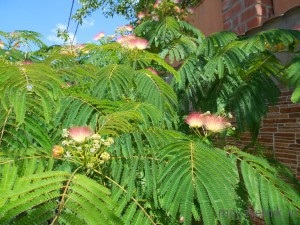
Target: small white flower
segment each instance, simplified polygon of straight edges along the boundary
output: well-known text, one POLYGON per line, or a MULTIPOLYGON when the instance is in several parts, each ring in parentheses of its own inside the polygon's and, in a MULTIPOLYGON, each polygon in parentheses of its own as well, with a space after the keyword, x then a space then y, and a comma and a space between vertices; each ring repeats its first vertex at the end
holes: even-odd
POLYGON ((71 158, 72 157, 70 152, 68 150, 65 155, 65 158, 71 158))
POLYGON ((99 149, 100 147, 100 145, 99 144, 95 144, 92 146, 96 149, 99 149))
POLYGON ((102 160, 106 161, 110 159, 110 154, 106 152, 103 152, 100 156, 102 160))
POLYGON ((62 140, 62 145, 67 146, 69 143, 69 141, 65 140, 63 142, 62 140))
POLYGON ((95 140, 100 140, 101 138, 102 137, 98 134, 94 134, 90 137, 95 140))
POLYGON ((99 144, 100 142, 100 140, 94 140, 93 143, 95 144, 99 144))
POLYGON ((69 135, 69 133, 67 129, 62 129, 62 137, 67 138, 69 135))
POLYGON ((110 137, 106 140, 111 144, 115 143, 114 142, 114 139, 110 137))
POLYGON ((108 147, 111 145, 110 142, 106 141, 103 141, 103 145, 107 146, 108 147))

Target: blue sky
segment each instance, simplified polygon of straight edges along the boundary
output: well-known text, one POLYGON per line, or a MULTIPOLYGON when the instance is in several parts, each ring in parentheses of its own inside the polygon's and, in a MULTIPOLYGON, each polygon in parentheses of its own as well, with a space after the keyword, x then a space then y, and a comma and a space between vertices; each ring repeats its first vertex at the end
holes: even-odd
MULTIPOLYGON (((67 26, 72 0, 0 0, 0 31, 11 32, 15 30, 30 30, 38 32, 42 34, 44 42, 49 45, 58 44, 60 43, 56 36, 56 31, 58 27, 63 28, 67 26)), ((93 42, 93 38, 97 33, 102 32, 108 35, 114 33, 115 28, 129 23, 124 18, 117 16, 113 18, 105 18, 102 14, 100 10, 94 12, 91 16, 85 18, 83 25, 79 27, 76 36, 76 43, 82 43, 93 42)), ((73 20, 69 29, 71 34, 75 32, 76 24, 73 20)), ((75 1, 73 12, 79 7, 76 0, 75 1)))

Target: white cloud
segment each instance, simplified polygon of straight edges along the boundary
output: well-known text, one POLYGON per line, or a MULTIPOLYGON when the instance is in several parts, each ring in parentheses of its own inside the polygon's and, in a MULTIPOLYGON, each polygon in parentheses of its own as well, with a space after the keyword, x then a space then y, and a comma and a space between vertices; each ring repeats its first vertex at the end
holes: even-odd
POLYGON ((81 27, 84 29, 85 28, 91 27, 95 25, 94 24, 95 20, 93 19, 83 19, 83 21, 81 22, 83 22, 81 27))
MULTIPOLYGON (((65 24, 59 23, 57 24, 56 24, 55 28, 54 28, 51 30, 51 34, 47 36, 47 40, 51 42, 51 44, 56 44, 60 45, 64 44, 64 40, 62 38, 58 37, 57 36, 57 32, 58 30, 63 31, 67 29, 67 26, 65 24)), ((70 44, 72 41, 74 42, 72 44, 76 44, 77 42, 76 38, 74 38, 74 34, 75 33, 69 32, 69 40, 70 41, 66 42, 70 44), (74 41, 73 40, 74 39, 74 41)))

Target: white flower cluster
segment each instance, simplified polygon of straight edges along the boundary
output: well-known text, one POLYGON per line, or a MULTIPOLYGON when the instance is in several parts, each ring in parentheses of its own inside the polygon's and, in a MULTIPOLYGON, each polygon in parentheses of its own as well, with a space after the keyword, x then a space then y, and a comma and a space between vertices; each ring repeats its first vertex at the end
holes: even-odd
POLYGON ((114 142, 113 138, 110 137, 105 140, 101 139, 103 140, 103 143, 104 145, 109 147, 110 146, 114 143, 114 142))
POLYGON ((69 132, 68 129, 62 129, 62 136, 63 138, 67 138, 69 136, 69 132))
POLYGON ((103 137, 93 131, 90 127, 86 126, 77 126, 67 129, 62 129, 62 136, 64 139, 61 144, 61 146, 57 145, 53 151, 53 157, 59 158, 59 157, 63 156, 66 158, 72 158, 72 160, 83 164, 88 168, 96 167, 103 164, 111 158, 110 153, 106 152, 106 148, 114 144, 114 139, 111 137, 103 137))
POLYGON ((110 158, 110 154, 106 152, 103 152, 100 156, 100 158, 104 161, 108 161, 110 158))

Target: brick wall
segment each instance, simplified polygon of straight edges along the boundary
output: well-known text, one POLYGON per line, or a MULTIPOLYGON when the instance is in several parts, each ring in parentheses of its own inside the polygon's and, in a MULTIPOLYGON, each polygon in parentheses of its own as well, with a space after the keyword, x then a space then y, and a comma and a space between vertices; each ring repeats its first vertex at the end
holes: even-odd
POLYGON ((223 5, 222 10, 223 17, 224 29, 234 31, 239 34, 244 34, 248 30, 261 25, 267 20, 274 16, 272 0, 222 0, 223 5))
MULTIPOLYGON (((267 155, 276 159, 290 168, 300 181, 300 103, 296 104, 291 102, 290 99, 291 91, 283 87, 282 86, 279 102, 276 106, 269 107, 269 111, 267 115, 263 120, 259 133, 258 140, 263 153, 267 155)), ((226 144, 231 144, 243 148, 251 144, 251 139, 250 134, 246 133, 238 139, 228 139, 226 144)), ((252 148, 247 150, 250 151, 254 149, 252 148)))
POLYGON ((270 110, 267 116, 263 121, 262 127, 260 131, 259 139, 261 143, 268 147, 271 151, 274 157, 291 168, 296 175, 299 180, 300 178, 300 104, 295 104, 290 101, 291 92, 286 89, 282 89, 282 91, 279 104, 273 107, 270 107, 270 110))

